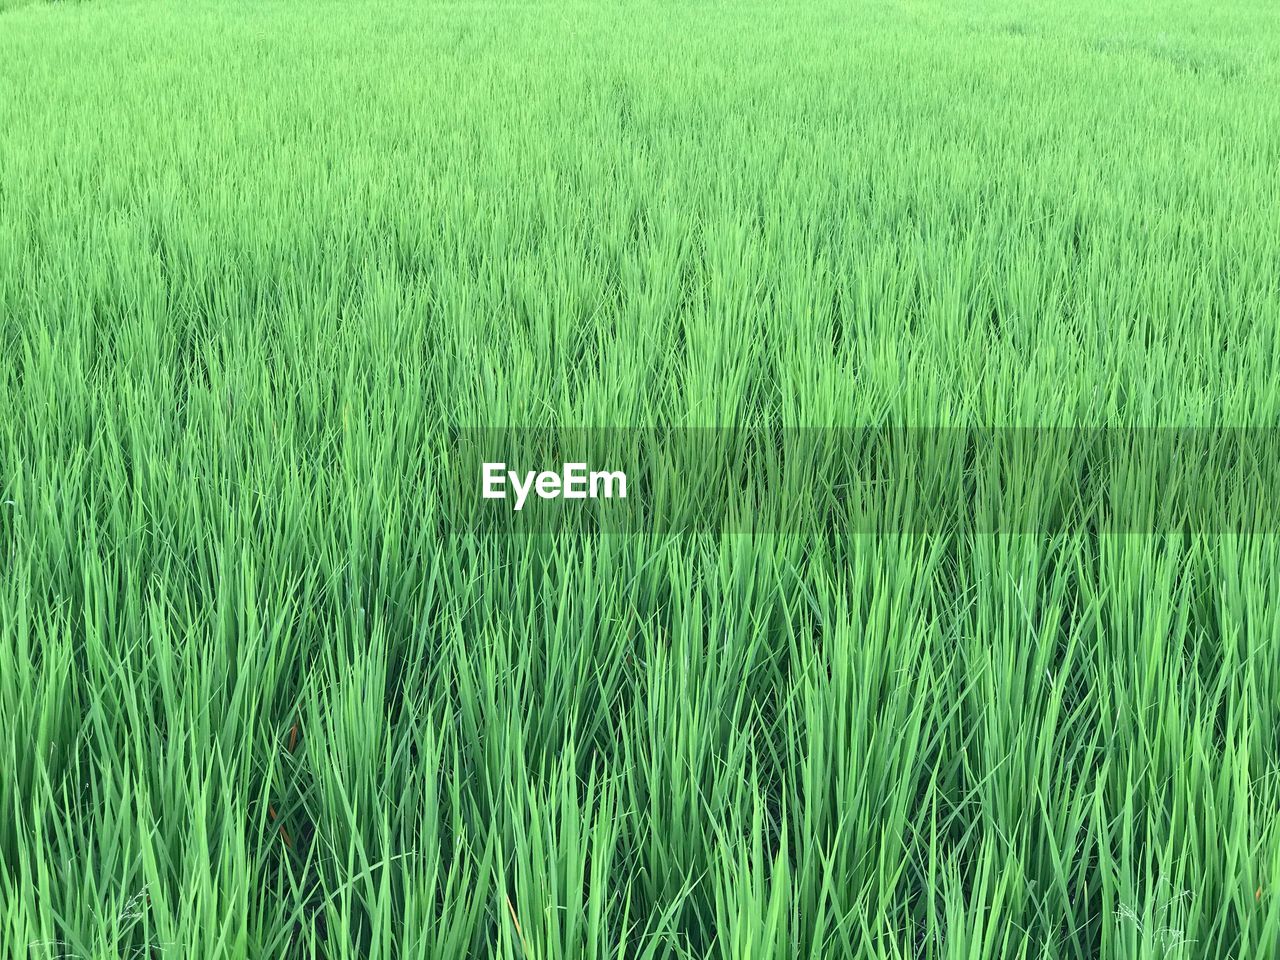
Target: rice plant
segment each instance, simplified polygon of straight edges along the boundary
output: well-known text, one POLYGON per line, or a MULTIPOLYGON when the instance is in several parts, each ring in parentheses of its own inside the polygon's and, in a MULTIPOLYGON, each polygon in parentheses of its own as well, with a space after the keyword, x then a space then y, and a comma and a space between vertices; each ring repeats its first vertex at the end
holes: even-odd
POLYGON ((1280 10, 1264 0, 1104 3, 1099 0, 533 2, 0 0, 0 957, 52 958, 715 958, 1255 960, 1280 953, 1280 525, 1213 522, 1270 505, 1268 446, 1280 407, 1280 10), (589 430, 640 480, 625 529, 492 523, 457 459, 466 438, 494 429, 572 446, 589 430), (881 465, 872 525, 854 525, 847 486, 809 486, 763 468, 781 454, 811 480, 856 457, 839 442, 797 447, 795 437, 899 430, 1031 431, 1032 459, 966 522, 947 471, 914 441, 881 465), (1191 470, 1176 484, 1132 450, 1101 483, 1084 436, 1149 437, 1161 429, 1195 430, 1191 470), (1233 430, 1258 439, 1247 475, 1233 430))

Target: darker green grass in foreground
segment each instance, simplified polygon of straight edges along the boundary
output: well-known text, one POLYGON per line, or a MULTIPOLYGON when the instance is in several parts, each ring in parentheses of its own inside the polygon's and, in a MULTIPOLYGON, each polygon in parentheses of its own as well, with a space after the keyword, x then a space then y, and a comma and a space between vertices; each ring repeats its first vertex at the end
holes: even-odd
POLYGON ((98 1, 27 5, 0 13, 0 872, 0 958, 745 958, 1257 960, 1280 944, 1280 538, 1205 530, 1101 536, 1079 529, 855 535, 812 518, 765 535, 481 536, 439 490, 441 438, 460 427, 959 427, 1274 427, 1279 409, 1280 25, 1272 3, 1117 4, 990 0, 957 3, 605 4, 98 1))

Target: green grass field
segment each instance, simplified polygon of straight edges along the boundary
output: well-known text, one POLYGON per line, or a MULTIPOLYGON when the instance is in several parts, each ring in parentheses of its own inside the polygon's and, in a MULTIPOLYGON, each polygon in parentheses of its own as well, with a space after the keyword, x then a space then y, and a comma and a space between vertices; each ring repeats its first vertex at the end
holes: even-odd
POLYGON ((1280 7, 1271 1, 611 2, 0 0, 0 958, 710 958, 1266 960, 1280 948, 1280 532, 1197 528, 1102 535, 1082 529, 1002 529, 854 534, 818 512, 749 537, 703 530, 515 535, 481 529, 439 467, 458 428, 955 426, 1275 428, 1280 410, 1280 7))

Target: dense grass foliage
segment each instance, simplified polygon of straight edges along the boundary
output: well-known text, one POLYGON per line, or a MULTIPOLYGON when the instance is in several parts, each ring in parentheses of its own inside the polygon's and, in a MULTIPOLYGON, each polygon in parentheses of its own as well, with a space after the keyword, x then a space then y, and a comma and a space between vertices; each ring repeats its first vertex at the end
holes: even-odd
POLYGON ((685 3, 99 2, 8 4, 0 16, 0 954, 6 957, 647 958, 1257 958, 1276 955, 1280 932, 1280 537, 1201 530, 1117 537, 1074 531, 858 535, 801 522, 767 536, 505 536, 473 530, 435 483, 454 428, 479 426, 955 425, 1274 426, 1280 402, 1280 12, 1267 0, 685 3))

